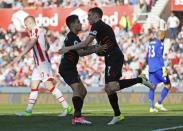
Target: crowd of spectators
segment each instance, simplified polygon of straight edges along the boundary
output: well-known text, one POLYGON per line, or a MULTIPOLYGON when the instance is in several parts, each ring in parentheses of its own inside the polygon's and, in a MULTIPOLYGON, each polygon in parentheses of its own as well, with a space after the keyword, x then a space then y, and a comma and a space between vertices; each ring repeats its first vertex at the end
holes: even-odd
POLYGON ((157 0, 0 0, 0 8, 33 8, 44 7, 48 8, 63 7, 63 8, 72 7, 91 6, 89 7, 96 6, 103 6, 120 5, 139 5, 139 7, 144 9, 148 11, 150 11, 151 7, 153 6, 156 1, 157 0))
MULTIPOLYGON (((140 71, 145 67, 146 60, 146 56, 148 41, 146 41, 146 36, 142 29, 139 33, 134 34, 132 29, 127 32, 123 30, 116 26, 114 29, 119 46, 125 55, 125 62, 122 70, 123 74, 121 79, 126 78, 132 78, 138 76, 140 71)), ((23 32, 16 32, 15 28, 11 24, 7 31, 1 28, 0 29, 0 65, 4 65, 10 61, 16 56, 18 56, 21 51, 25 48, 26 44, 25 42, 28 38, 27 34, 23 32)), ((177 36, 176 42, 172 43, 167 38, 165 44, 169 44, 169 50, 166 54, 165 52, 165 62, 167 66, 169 72, 172 85, 175 88, 183 86, 183 72, 181 68, 183 67, 183 26, 182 29, 177 36)), ((104 86, 104 57, 99 57, 95 54, 91 55, 80 58, 78 66, 79 72, 83 81, 88 87, 92 89, 97 88, 104 86)), ((0 80, 1 85, 8 86, 30 86, 30 81, 31 77, 32 69, 34 65, 34 61, 31 52, 20 62, 12 67, 5 70, 1 67, 0 80)), ((61 48, 67 32, 67 28, 62 28, 62 31, 60 32, 48 30, 47 37, 48 41, 50 44, 50 48, 49 52, 51 59, 53 69, 56 75, 58 71, 58 67, 61 59, 61 55, 57 53, 57 49, 61 48)), ((89 33, 87 31, 80 33, 80 38, 84 39, 85 34, 89 33)))
MULTIPOLYGON (((113 28, 120 48, 123 52, 125 56, 125 62, 122 69, 123 75, 121 79, 126 78, 133 78, 138 76, 140 71, 145 67, 146 59, 146 55, 148 43, 146 40, 146 35, 141 26, 142 25, 135 21, 130 27, 126 29, 117 26, 113 28)), ((170 74, 170 78, 174 91, 178 91, 183 85, 183 70, 180 68, 183 67, 183 26, 173 42, 167 37, 165 41, 165 63, 167 67, 170 74)), ((25 32, 18 32, 13 24, 10 24, 8 29, 6 30, 0 27, 0 66, 1 66, 11 61, 14 57, 19 55, 25 47, 28 36, 25 32)), ((104 85, 104 72, 105 66, 103 57, 99 57, 95 54, 93 54, 88 56, 82 57, 79 62, 78 67, 79 72, 84 83, 87 85, 88 89, 95 90, 102 89, 104 85)), ((30 84, 32 69, 34 65, 34 61, 31 53, 26 55, 24 59, 12 67, 7 69, 0 68, 0 86, 10 86, 19 87, 24 86, 28 87, 30 84)), ((68 31, 67 26, 63 26, 61 32, 50 30, 48 30, 47 35, 47 39, 50 45, 49 53, 51 58, 52 67, 56 75, 57 74, 60 61, 61 55, 57 53, 57 49, 61 48, 66 35, 68 31)), ((72 7, 75 0, 28 0, 29 4, 32 1, 33 5, 37 2, 39 2, 46 6, 55 5, 53 3, 58 6, 58 3, 63 6, 66 7, 63 3, 71 2, 72 7)), ((0 0, 0 6, 16 7, 16 4, 23 6, 24 0, 0 0), (4 6, 5 2, 8 5, 4 6)), ((142 0, 97 0, 94 2, 107 3, 107 2, 114 3, 130 4, 137 3, 142 0)), ((82 41, 85 37, 87 33, 88 35, 88 30, 84 30, 79 35, 82 41)), ((85 0, 85 3, 93 1, 94 0, 85 0)), ((77 5, 79 2, 83 3, 82 0, 77 0, 77 5)), ((63 86, 66 85, 62 79, 63 86)), ((149 0, 144 0, 146 2, 149 0)))

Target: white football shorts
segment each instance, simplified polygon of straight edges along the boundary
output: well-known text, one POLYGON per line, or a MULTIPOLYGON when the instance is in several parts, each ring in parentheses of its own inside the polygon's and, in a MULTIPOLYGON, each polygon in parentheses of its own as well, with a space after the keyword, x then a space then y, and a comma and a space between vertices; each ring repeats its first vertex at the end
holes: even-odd
POLYGON ((32 80, 42 80, 40 81, 45 82, 49 80, 50 79, 54 79, 53 74, 52 68, 50 63, 46 61, 47 62, 43 62, 39 64, 39 65, 34 67, 32 74, 32 80))

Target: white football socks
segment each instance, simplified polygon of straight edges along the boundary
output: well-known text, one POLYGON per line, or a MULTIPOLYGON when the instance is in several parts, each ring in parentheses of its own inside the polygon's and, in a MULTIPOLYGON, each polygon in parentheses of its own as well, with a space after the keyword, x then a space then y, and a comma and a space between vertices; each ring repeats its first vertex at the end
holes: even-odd
POLYGON ((59 89, 55 87, 54 86, 51 90, 51 93, 58 99, 59 103, 61 103, 63 107, 64 108, 68 108, 69 105, 68 104, 64 98, 63 95, 59 89), (54 89, 53 90, 53 88, 54 88, 54 89))
POLYGON ((34 105, 36 102, 38 95, 38 90, 34 90, 36 91, 31 91, 30 96, 29 94, 28 104, 26 110, 26 111, 31 112, 32 112, 32 109, 34 105))

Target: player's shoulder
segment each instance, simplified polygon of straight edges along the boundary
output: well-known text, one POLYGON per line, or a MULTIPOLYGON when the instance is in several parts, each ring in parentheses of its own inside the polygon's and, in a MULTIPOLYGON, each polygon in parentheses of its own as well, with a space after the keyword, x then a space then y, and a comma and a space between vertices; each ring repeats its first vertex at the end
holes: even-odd
POLYGON ((96 36, 98 32, 102 27, 99 21, 95 22, 97 23, 92 24, 91 29, 89 33, 89 35, 96 36))
POLYGON ((156 38, 156 43, 160 45, 161 45, 162 41, 161 43, 161 40, 156 38))
POLYGON ((65 44, 69 44, 70 45, 74 44, 75 41, 81 42, 80 41, 79 37, 72 32, 70 32, 66 35, 65 42, 64 40, 65 44))
POLYGON ((162 42, 157 38, 154 38, 151 42, 154 44, 158 44, 162 42))
POLYGON ((33 28, 31 32, 31 37, 34 38, 35 37, 36 38, 41 35, 43 34, 44 36, 46 34, 46 30, 44 28, 36 26, 36 27, 33 28))
POLYGON ((159 42, 161 41, 157 38, 155 38, 156 43, 157 42, 159 42))
POLYGON ((104 24, 106 24, 101 20, 97 21, 96 23, 92 24, 92 28, 99 28, 100 30, 100 27, 104 24))
POLYGON ((72 41, 78 39, 78 36, 72 32, 69 32, 67 35, 68 40, 72 41))
POLYGON ((33 28, 32 31, 33 36, 35 32, 36 36, 40 31, 41 30, 40 27, 37 26, 33 28))
POLYGON ((31 37, 37 37, 39 33, 39 28, 38 27, 34 27, 31 32, 31 37))

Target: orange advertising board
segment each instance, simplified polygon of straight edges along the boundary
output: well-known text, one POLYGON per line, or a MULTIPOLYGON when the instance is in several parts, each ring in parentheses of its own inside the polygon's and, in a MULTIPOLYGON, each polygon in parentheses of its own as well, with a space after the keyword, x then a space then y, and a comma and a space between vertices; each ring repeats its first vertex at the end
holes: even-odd
MULTIPOLYGON (((40 26, 43 26, 48 27, 51 29, 60 31, 61 27, 65 24, 65 20, 68 15, 73 14, 77 14, 79 17, 81 21, 81 23, 86 24, 88 23, 87 16, 87 12, 89 8, 84 7, 82 8, 48 8, 28 9, 22 9, 24 10, 16 9, 0 9, 0 18, 1 18, 0 22, 0 26, 6 29, 7 29, 9 25, 11 22, 16 25, 17 30, 22 30, 24 26, 23 23, 24 18, 28 15, 30 15, 35 16, 37 24, 40 26)), ((122 15, 126 14, 128 15, 130 19, 132 19, 133 11, 133 7, 129 6, 112 6, 108 7, 102 7, 104 14, 102 19, 107 23, 111 25, 111 26, 115 26, 119 24, 120 19, 122 15)))
POLYGON ((171 0, 171 10, 174 11, 183 11, 183 0, 171 0))

